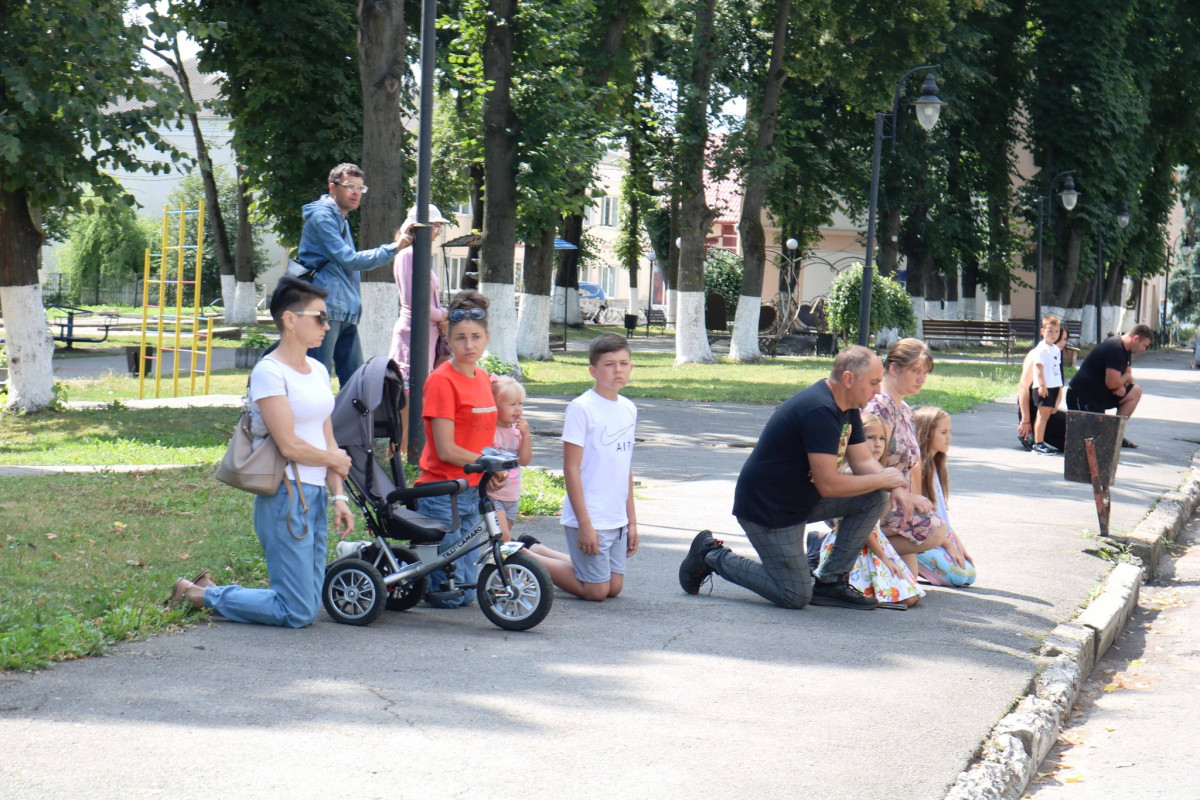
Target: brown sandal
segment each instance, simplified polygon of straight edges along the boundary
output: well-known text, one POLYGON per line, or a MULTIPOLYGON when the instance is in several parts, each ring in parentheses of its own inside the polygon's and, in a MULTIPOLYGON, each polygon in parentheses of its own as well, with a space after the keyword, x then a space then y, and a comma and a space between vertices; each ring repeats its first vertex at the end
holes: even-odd
POLYGON ((217 586, 216 582, 212 579, 210 570, 205 569, 194 578, 190 582, 203 588, 208 588, 217 586))
POLYGON ((187 591, 190 586, 194 585, 192 582, 180 577, 174 584, 171 595, 163 602, 164 607, 175 609, 189 602, 187 596, 187 591))

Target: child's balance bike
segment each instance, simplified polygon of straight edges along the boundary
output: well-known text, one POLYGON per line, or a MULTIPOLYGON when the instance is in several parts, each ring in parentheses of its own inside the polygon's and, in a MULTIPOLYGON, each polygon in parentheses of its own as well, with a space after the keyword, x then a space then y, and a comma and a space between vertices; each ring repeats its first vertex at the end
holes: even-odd
MULTIPOLYGON (((415 549, 388 544, 387 539, 376 530, 374 541, 341 542, 337 549, 338 559, 327 566, 322 595, 323 604, 330 617, 338 623, 363 626, 373 622, 385 608, 396 611, 411 609, 424 598, 443 600, 461 597, 465 590, 455 582, 453 561, 476 549, 481 549, 476 563, 481 567, 476 587, 481 610, 492 623, 506 630, 528 630, 539 624, 549 612, 553 601, 553 585, 547 569, 518 542, 502 542, 494 502, 487 495, 487 486, 493 474, 517 467, 516 455, 487 447, 479 459, 463 468, 467 474, 483 473, 479 485, 480 523, 466 536, 440 553, 423 560, 415 549), (430 573, 443 568, 449 578, 437 590, 428 593, 430 573)), ((435 494, 452 496, 467 488, 465 479, 396 490, 387 498, 391 502, 435 494)), ((447 532, 430 519, 408 514, 406 520, 423 520, 425 535, 420 541, 439 541, 447 532), (431 540, 428 536, 430 529, 441 533, 431 540)))

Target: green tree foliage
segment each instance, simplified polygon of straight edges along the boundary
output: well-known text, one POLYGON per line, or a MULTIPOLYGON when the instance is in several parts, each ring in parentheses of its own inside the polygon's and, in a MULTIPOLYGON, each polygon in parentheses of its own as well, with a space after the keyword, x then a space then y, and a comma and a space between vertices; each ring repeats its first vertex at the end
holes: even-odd
MULTIPOLYGON (((206 220, 202 253, 201 280, 201 300, 206 304, 222 294, 220 273, 213 232, 206 220)), ((206 201, 201 174, 192 171, 168 196, 169 204, 176 208, 182 206, 188 209, 197 209, 201 201, 206 201)), ((222 215, 227 219, 237 219, 236 180, 228 171, 220 166, 213 168, 222 215)), ((254 223, 251 228, 252 233, 254 274, 258 275, 270 266, 262 239, 266 228, 260 223, 254 223)), ((229 230, 230 249, 236 251, 238 244, 238 231, 236 226, 229 230)), ((159 219, 157 232, 152 247, 157 251, 161 234, 161 219, 159 219)))
POLYGON ((706 300, 711 294, 719 294, 724 298, 727 312, 731 317, 736 309, 741 289, 743 266, 742 259, 734 252, 717 248, 710 248, 706 257, 704 277, 704 287, 706 300))
POLYGON ((255 211, 273 221, 273 228, 286 246, 297 246, 302 228, 301 207, 326 192, 328 172, 336 163, 361 161, 363 104, 357 64, 357 21, 354 3, 326 0, 295 3, 284 0, 261 0, 249 4, 240 0, 179 0, 182 14, 191 21, 224 27, 220 37, 200 38, 200 63, 205 72, 222 72, 226 106, 232 118, 234 148, 247 168, 247 180, 255 195, 255 211))
POLYGON ((68 277, 70 302, 81 302, 89 288, 116 281, 136 281, 143 274, 145 250, 151 246, 151 226, 141 223, 131 203, 120 200, 112 202, 96 200, 86 202, 84 211, 70 217, 67 223, 67 242, 60 252, 59 260, 64 272, 68 277))
MULTIPOLYGON (((872 281, 870 325, 873 332, 886 327, 898 327, 902 335, 911 335, 917 328, 911 300, 903 285, 889 276, 876 275, 872 281)), ((845 341, 852 342, 857 339, 858 319, 862 289, 862 265, 855 265, 841 271, 834 280, 829 293, 828 318, 830 326, 842 335, 845 341)))

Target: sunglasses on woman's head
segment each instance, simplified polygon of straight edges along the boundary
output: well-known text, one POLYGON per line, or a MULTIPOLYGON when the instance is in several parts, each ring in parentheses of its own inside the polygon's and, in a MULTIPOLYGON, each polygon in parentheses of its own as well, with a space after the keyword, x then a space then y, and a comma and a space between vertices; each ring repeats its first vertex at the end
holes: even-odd
POLYGON ((468 308, 460 308, 450 311, 448 315, 449 320, 456 323, 469 319, 477 321, 485 319, 487 314, 485 309, 477 307, 472 307, 468 308))
POLYGON ((298 316, 312 316, 316 317, 318 324, 323 326, 329 323, 329 317, 327 311, 323 310, 317 311, 292 311, 292 313, 298 316))

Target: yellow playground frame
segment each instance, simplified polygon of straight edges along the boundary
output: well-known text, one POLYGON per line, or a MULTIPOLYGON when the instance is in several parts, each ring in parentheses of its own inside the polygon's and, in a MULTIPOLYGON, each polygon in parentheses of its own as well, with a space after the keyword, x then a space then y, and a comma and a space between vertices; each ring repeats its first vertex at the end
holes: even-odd
POLYGON ((196 395, 196 376, 204 375, 202 394, 209 394, 212 362, 213 315, 201 315, 200 285, 204 226, 204 202, 200 201, 199 208, 190 210, 181 204, 176 211, 167 205, 164 210, 160 252, 145 251, 141 334, 138 360, 139 398, 145 398, 147 360, 154 363, 154 397, 160 397, 162 390, 162 369, 164 354, 170 353, 172 358, 172 396, 180 397, 180 353, 190 354, 190 395, 196 395), (189 317, 184 317, 184 293, 187 286, 193 287, 189 317), (194 218, 195 244, 187 244, 188 218, 194 218), (147 342, 152 325, 154 338, 154 355, 147 357, 147 342), (157 303, 150 303, 152 285, 157 286, 157 303), (192 260, 191 281, 186 278, 188 255, 192 260), (173 287, 174 305, 167 306, 169 287, 173 287), (156 258, 160 266, 157 277, 153 277, 153 265, 156 258), (164 348, 164 335, 169 333, 172 346, 164 348), (177 244, 168 244, 172 239, 172 226, 176 229, 177 244), (188 336, 184 327, 190 328, 190 346, 186 346, 188 336), (205 321, 205 332, 200 334, 201 320, 205 321), (171 316, 165 312, 169 309, 175 311, 171 316), (203 368, 197 363, 203 356, 203 368))

